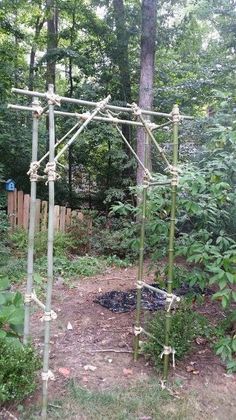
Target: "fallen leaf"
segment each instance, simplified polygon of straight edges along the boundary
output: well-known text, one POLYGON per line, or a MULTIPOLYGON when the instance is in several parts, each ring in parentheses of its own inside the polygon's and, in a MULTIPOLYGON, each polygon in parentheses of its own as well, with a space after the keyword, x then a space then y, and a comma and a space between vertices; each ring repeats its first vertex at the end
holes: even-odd
POLYGON ((203 337, 197 337, 196 340, 195 340, 198 345, 206 344, 207 340, 203 337))
POLYGON ((62 368, 64 367, 58 369, 59 373, 61 373, 65 378, 66 376, 66 378, 70 376, 70 370, 67 368, 62 368))
POLYGON ((133 374, 133 370, 128 368, 124 368, 123 370, 123 374, 126 376, 132 375, 133 374))
POLYGON ((198 351, 198 354, 203 354, 207 352, 208 350, 209 349, 206 349, 198 351))
POLYGON ((194 367, 192 366, 187 366, 186 369, 187 372, 193 372, 194 371, 194 367))
POLYGON ((195 375, 198 375, 199 373, 199 371, 197 370, 195 370, 191 372, 195 375))

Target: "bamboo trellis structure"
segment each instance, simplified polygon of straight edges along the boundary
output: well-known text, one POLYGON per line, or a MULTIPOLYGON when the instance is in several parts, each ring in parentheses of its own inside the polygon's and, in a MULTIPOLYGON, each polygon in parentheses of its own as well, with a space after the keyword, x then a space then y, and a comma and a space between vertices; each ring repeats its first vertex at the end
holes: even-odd
POLYGON ((166 317, 165 342, 161 343, 163 350, 161 357, 164 356, 164 380, 168 378, 169 355, 172 354, 174 359, 175 350, 169 346, 169 337, 171 322, 171 309, 173 302, 180 300, 173 292, 172 287, 174 259, 174 246, 176 201, 179 171, 177 166, 178 162, 178 127, 181 119, 192 119, 192 117, 180 115, 178 106, 175 104, 171 113, 166 113, 140 109, 136 104, 129 105, 122 107, 109 104, 110 96, 97 103, 73 98, 61 97, 55 94, 53 85, 49 85, 48 92, 44 93, 12 88, 13 93, 27 96, 32 98, 31 106, 14 105, 8 104, 10 109, 32 112, 33 123, 32 128, 32 159, 28 173, 31 184, 31 190, 28 251, 27 266, 27 282, 25 295, 24 344, 28 343, 30 339, 30 310, 32 302, 36 303, 44 312, 43 318, 44 322, 44 346, 42 379, 43 383, 42 418, 47 419, 48 391, 48 380, 55 377, 49 368, 50 330, 50 322, 58 317, 51 307, 53 284, 53 251, 54 229, 54 186, 59 177, 57 170, 58 161, 68 149, 78 138, 91 121, 98 121, 112 123, 144 172, 145 176, 142 187, 141 214, 139 264, 137 280, 137 297, 136 318, 134 330, 135 341, 134 346, 134 358, 137 359, 139 350, 139 338, 142 333, 149 335, 141 326, 141 294, 144 287, 163 294, 166 298, 166 317), (144 246, 145 236, 145 226, 148 188, 160 185, 166 185, 171 187, 171 211, 168 252, 169 256, 167 291, 154 288, 143 281, 144 246), (41 180, 45 180, 48 185, 49 195, 48 238, 48 249, 47 256, 48 260, 47 283, 46 301, 44 305, 36 296, 33 289, 34 263, 33 257, 34 253, 36 198, 37 182, 41 180), (150 140, 157 150, 166 166, 169 177, 168 181, 160 182, 148 171, 147 153, 145 152, 145 162, 141 161, 119 127, 119 124, 125 124, 137 127, 143 127, 146 134, 145 151, 150 140), (153 135, 153 130, 161 128, 173 124, 173 163, 169 161, 153 135), (49 151, 42 157, 38 159, 38 138, 39 120, 44 115, 48 115, 49 123, 49 151), (60 140, 55 143, 55 116, 61 116, 75 118, 76 122, 73 126, 60 140), (54 107, 58 107, 63 103, 69 103, 93 108, 92 112, 88 112, 80 114, 76 112, 59 111, 54 107), (158 125, 150 121, 149 117, 164 117, 168 119, 165 124, 158 125), (134 119, 121 119, 117 113, 123 112, 132 115, 134 119), (38 174, 41 165, 48 158, 43 174, 38 174), (46 104, 42 107, 38 99, 45 100, 46 104), (57 152, 58 146, 65 142, 64 146, 57 152))

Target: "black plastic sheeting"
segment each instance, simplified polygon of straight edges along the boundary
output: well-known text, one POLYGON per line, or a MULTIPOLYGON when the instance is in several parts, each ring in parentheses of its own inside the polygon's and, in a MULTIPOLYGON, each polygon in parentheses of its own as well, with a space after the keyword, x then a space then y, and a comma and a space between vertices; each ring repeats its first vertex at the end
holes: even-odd
MULTIPOLYGON (((97 303, 113 312, 117 313, 132 312, 136 307, 136 299, 137 289, 132 289, 128 291, 116 291, 114 290, 97 297, 93 302, 97 303)), ((150 311, 154 311, 165 308, 165 298, 163 294, 150 290, 146 288, 142 288, 142 308, 150 311)), ((183 296, 190 293, 196 294, 200 294, 209 295, 213 292, 209 289, 204 290, 204 292, 197 286, 190 287, 184 284, 173 292, 178 296, 183 296)), ((150 285, 150 286, 161 288, 155 283, 150 285)))

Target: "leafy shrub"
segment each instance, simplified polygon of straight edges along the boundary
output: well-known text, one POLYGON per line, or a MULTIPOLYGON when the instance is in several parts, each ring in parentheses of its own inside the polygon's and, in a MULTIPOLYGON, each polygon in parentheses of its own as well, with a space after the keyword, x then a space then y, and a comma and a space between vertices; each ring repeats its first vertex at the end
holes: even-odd
MULTIPOLYGON (((74 246, 72 235, 70 233, 56 232, 54 236, 54 256, 62 256, 68 253, 74 246)), ((27 252, 28 236, 28 232, 23 229, 18 229, 11 235, 11 239, 13 250, 17 255, 21 256, 26 256, 27 252)), ((36 257, 40 257, 47 254, 47 231, 43 231, 36 233, 35 238, 34 251, 36 257)))
POLYGON ((1 240, 0 245, 0 267, 4 266, 7 262, 10 255, 10 250, 8 246, 8 222, 6 213, 4 211, 0 211, 0 236, 1 240))
POLYGON ((10 401, 20 401, 35 390, 36 386, 36 372, 41 366, 37 355, 32 347, 21 345, 19 341, 17 345, 5 337, 0 337, 0 403, 4 403, 10 401))
POLYGON ((24 309, 22 295, 18 292, 14 293, 9 290, 9 279, 5 277, 0 277, 0 337, 2 338, 6 337, 11 339, 18 340, 19 335, 22 333, 23 325, 24 309))
MULTIPOLYGON (((76 276, 76 275, 83 276, 93 276, 103 271, 105 264, 103 260, 95 257, 91 257, 87 256, 74 258, 69 260, 66 256, 60 257, 54 257, 54 271, 55 275, 59 275, 67 277, 76 276)), ((35 268, 37 272, 43 276, 46 276, 47 270, 47 260, 45 256, 37 260, 35 268)))
POLYGON ((236 312, 234 310, 227 312, 225 318, 218 324, 216 330, 216 334, 218 339, 214 345, 214 349, 217 355, 221 357, 221 358, 226 364, 226 368, 229 373, 236 372, 236 312))
POLYGON ((27 267, 27 261, 25 257, 17 258, 10 256, 9 257, 9 258, 5 264, 1 269, 1 273, 5 276, 8 277, 11 283, 15 283, 20 282, 26 277, 27 267))
MULTIPOLYGON (((198 335, 210 336, 211 332, 211 328, 207 319, 198 313, 192 311, 187 305, 181 307, 172 315, 170 337, 170 346, 176 350, 176 358, 180 359, 191 350, 193 341, 198 335)), ((148 332, 154 337, 152 338, 148 338, 144 345, 144 352, 150 356, 156 365, 160 365, 161 362, 160 355, 163 350, 163 346, 165 338, 165 319, 166 311, 159 311, 151 320, 146 327, 148 332)))
POLYGON ((119 258, 123 259, 128 258, 133 260, 138 254, 138 243, 136 235, 134 232, 137 229, 133 226, 129 227, 131 228, 127 227, 116 231, 105 229, 94 235, 93 240, 92 249, 100 255, 108 256, 115 255, 119 258))
POLYGON ((121 259, 114 254, 115 255, 111 255, 105 258, 105 263, 109 266, 114 266, 122 268, 125 268, 131 266, 132 264, 128 258, 122 259, 121 259))

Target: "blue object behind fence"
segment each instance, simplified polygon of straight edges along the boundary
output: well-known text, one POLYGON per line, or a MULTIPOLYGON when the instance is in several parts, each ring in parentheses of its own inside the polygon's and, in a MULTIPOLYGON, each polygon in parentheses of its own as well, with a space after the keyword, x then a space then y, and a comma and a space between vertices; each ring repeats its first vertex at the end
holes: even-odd
POLYGON ((5 183, 5 190, 8 191, 14 191, 15 189, 15 181, 11 179, 8 179, 5 183))

